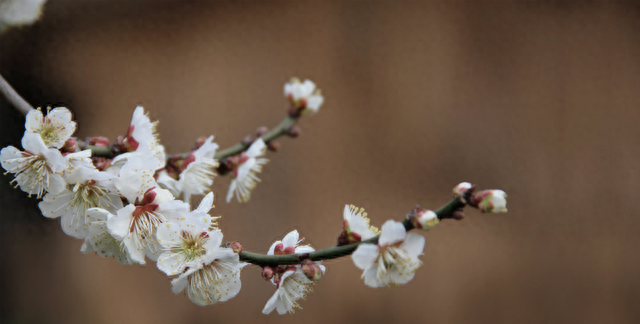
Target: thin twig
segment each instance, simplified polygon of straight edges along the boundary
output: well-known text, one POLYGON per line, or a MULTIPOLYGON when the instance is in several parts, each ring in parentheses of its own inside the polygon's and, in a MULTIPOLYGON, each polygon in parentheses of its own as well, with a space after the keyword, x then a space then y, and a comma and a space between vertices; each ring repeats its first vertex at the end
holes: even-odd
POLYGON ((0 91, 5 98, 20 112, 25 116, 29 111, 34 109, 29 103, 22 98, 4 78, 1 74, 0 77, 0 91))

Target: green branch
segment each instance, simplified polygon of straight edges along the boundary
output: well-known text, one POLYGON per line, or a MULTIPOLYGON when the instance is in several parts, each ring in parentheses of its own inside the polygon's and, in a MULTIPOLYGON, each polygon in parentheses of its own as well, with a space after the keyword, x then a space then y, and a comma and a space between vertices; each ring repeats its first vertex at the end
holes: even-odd
MULTIPOLYGON (((333 259, 352 254, 360 244, 365 243, 378 244, 379 235, 372 238, 361 242, 348 245, 340 246, 334 246, 307 254, 271 255, 264 255, 248 252, 240 252, 239 256, 241 261, 251 263, 262 267, 267 266, 272 266, 292 264, 298 264, 305 259, 309 259, 313 261, 317 261, 333 259)), ((452 218, 453 212, 465 206, 465 204, 458 196, 439 209, 435 211, 439 219, 452 218)), ((402 222, 407 231, 413 229, 413 225, 406 219, 402 222)))

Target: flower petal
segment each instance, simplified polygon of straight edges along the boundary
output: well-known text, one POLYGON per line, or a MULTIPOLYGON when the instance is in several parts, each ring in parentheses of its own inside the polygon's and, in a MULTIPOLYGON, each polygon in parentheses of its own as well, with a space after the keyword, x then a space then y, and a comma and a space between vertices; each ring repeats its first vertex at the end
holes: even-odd
POLYGON ((391 220, 387 220, 383 225, 381 231, 382 231, 378 242, 378 246, 385 246, 393 244, 405 240, 407 235, 406 230, 403 224, 399 222, 391 220))
POLYGON ((294 230, 290 232, 283 238, 282 243, 284 244, 285 248, 289 246, 291 246, 296 247, 299 242, 299 234, 297 230, 294 230))
POLYGON ((357 248, 351 256, 355 266, 362 270, 366 270, 371 268, 374 264, 380 255, 378 246, 373 244, 365 243, 361 243, 357 248))
POLYGON ((416 257, 422 254, 424 247, 425 243, 425 239, 423 236, 416 233, 408 233, 406 240, 401 244, 400 248, 404 249, 408 255, 412 257, 416 257))

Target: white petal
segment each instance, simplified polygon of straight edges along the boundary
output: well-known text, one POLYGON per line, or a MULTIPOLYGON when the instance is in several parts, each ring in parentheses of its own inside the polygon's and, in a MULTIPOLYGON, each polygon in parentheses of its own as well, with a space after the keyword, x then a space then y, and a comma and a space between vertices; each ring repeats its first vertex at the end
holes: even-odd
POLYGON ((38 205, 43 215, 44 216, 50 218, 56 218, 61 216, 68 211, 64 206, 69 204, 71 200, 71 191, 67 190, 68 191, 57 194, 47 193, 43 199, 38 205))
POLYGON ((413 279, 415 275, 415 271, 411 271, 403 273, 400 272, 400 269, 394 268, 392 268, 389 272, 390 280, 393 282, 397 284, 405 284, 409 282, 413 279))
POLYGON ((299 254, 306 253, 310 253, 315 251, 315 249, 308 245, 303 245, 305 246, 299 246, 295 248, 295 253, 299 254))
POLYGON ((33 133, 39 129, 43 121, 43 114, 41 110, 36 109, 32 109, 27 113, 26 118, 25 125, 25 129, 30 132, 33 133))
POLYGON ((181 226, 171 222, 167 222, 159 225, 156 231, 156 237, 158 241, 163 247, 168 248, 172 245, 176 245, 182 242, 181 233, 181 226))
POLYGON ((236 189, 237 183, 236 185, 236 180, 232 180, 230 184, 230 185, 226 198, 226 202, 229 203, 233 197, 233 195, 236 189))
POLYGON ((48 150, 42 139, 39 134, 29 133, 25 133, 22 139, 22 145, 24 149, 29 151, 35 154, 41 154, 48 150))
POLYGON ((424 247, 425 243, 425 239, 423 236, 416 233, 409 233, 406 239, 400 247, 406 251, 408 255, 412 257, 416 257, 422 254, 424 247))
POLYGON ((62 192, 62 191, 66 189, 66 183, 61 175, 57 174, 51 174, 49 178, 49 185, 47 189, 47 191, 53 194, 58 194, 62 192))
POLYGON ((278 301, 279 294, 279 290, 276 290, 276 291, 268 301, 265 306, 262 312, 264 314, 269 314, 276 308, 278 301))
POLYGON ((357 248, 351 256, 355 266, 362 270, 366 270, 372 267, 378 258, 379 256, 379 249, 377 245, 365 243, 361 243, 357 248))
POLYGON ((116 215, 109 215, 107 221, 107 227, 110 233, 115 237, 120 239, 124 239, 129 233, 129 225, 132 219, 132 214, 136 207, 132 204, 130 204, 119 210, 116 215))
POLYGON ((0 161, 3 168, 8 171, 14 168, 20 164, 20 163, 14 160, 23 157, 22 152, 18 149, 12 146, 8 146, 3 148, 0 152, 0 161))
POLYGON ((207 214, 211 209, 213 206, 214 199, 214 195, 213 192, 211 192, 205 196, 200 203, 196 211, 207 214))
POLYGON ((177 253, 165 252, 158 257, 157 264, 158 269, 170 276, 176 275, 181 273, 185 270, 184 257, 177 253))
POLYGON ((260 138, 254 142, 249 148, 246 152, 247 156, 251 158, 254 158, 263 155, 266 149, 266 145, 262 138, 260 138))
POLYGON ((392 220, 388 220, 383 224, 380 237, 378 243, 379 246, 385 246, 393 244, 405 240, 407 235, 406 230, 403 224, 392 220))
POLYGON ((368 269, 363 273, 364 284, 368 286, 373 288, 377 288, 381 287, 386 286, 386 284, 380 280, 378 276, 376 267, 372 267, 368 269))
POLYGON ((296 247, 299 242, 299 234, 297 230, 294 230, 290 232, 283 238, 282 243, 284 244, 285 248, 289 246, 291 246, 296 247))

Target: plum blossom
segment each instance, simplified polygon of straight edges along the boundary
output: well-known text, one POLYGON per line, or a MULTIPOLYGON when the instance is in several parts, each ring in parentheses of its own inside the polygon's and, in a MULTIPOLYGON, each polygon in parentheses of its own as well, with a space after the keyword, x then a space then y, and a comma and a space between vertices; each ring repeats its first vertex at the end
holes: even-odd
POLYGON ((162 247, 163 251, 158 258, 157 265, 159 269, 169 275, 177 275, 183 273, 187 267, 193 267, 207 261, 207 253, 217 250, 220 243, 210 239, 212 236, 211 231, 220 231, 212 225, 212 220, 207 213, 212 208, 213 198, 213 193, 209 193, 203 200, 198 208, 194 212, 175 222, 167 222, 158 227, 156 235, 158 241, 162 247))
POLYGON ((292 78, 290 82, 284 85, 284 94, 296 109, 300 109, 306 112, 309 111, 316 113, 324 101, 321 91, 317 89, 315 83, 309 80, 302 82, 296 78, 292 78))
MULTIPOLYGON (((194 258, 184 266, 183 273, 177 278, 172 281, 172 291, 177 294, 185 290, 188 298, 197 305, 204 306, 226 301, 236 296, 241 288, 240 274, 241 270, 247 263, 240 262, 238 254, 234 253, 232 249, 220 247, 223 237, 221 231, 212 231, 206 232, 206 237, 199 235, 190 238, 189 236, 196 233, 190 231, 185 236, 180 232, 174 232, 170 230, 161 234, 161 238, 167 238, 171 243, 167 244, 176 252, 180 248, 173 244, 181 241, 185 244, 192 244, 191 247, 186 246, 180 253, 183 257, 189 254, 194 258), (196 246, 196 241, 203 244, 196 246), (170 233, 172 236, 163 236, 170 233)), ((163 265, 176 261, 181 257, 177 256, 162 260, 163 265)), ((168 274, 174 272, 169 270, 168 274)))
POLYGON ((237 165, 233 170, 232 179, 226 199, 227 202, 230 202, 235 192, 236 199, 241 202, 246 202, 250 199, 251 191, 260 180, 255 174, 262 172, 262 166, 268 162, 267 158, 258 158, 266 152, 266 145, 262 139, 258 139, 249 147, 247 151, 242 153, 237 159, 238 160, 237 165))
POLYGON ((115 186, 115 182, 118 178, 110 173, 105 172, 101 172, 94 168, 88 168, 80 166, 70 170, 65 173, 64 177, 67 184, 66 189, 57 194, 48 193, 39 204, 40 209, 45 217, 54 218, 61 217, 61 227, 66 234, 77 238, 86 238, 88 230, 89 221, 85 212, 91 208, 97 207, 105 209, 111 212, 115 212, 123 206, 119 195, 115 186))
POLYGON ((0 161, 3 168, 9 173, 15 174, 15 177, 11 183, 14 183, 30 195, 36 195, 37 198, 41 198, 45 192, 49 192, 53 194, 57 194, 64 190, 66 186, 62 173, 67 169, 68 165, 67 161, 57 149, 53 148, 47 148, 40 135, 32 133, 26 132, 22 139, 23 152, 12 146, 5 147, 0 152, 0 161))
POLYGON ((123 242, 126 249, 134 261, 144 264, 145 255, 153 260, 157 259, 160 248, 155 236, 158 226, 164 222, 182 219, 189 211, 189 204, 176 200, 168 190, 160 189, 153 178, 155 163, 153 158, 145 158, 135 155, 128 159, 120 171, 119 180, 116 184, 120 194, 128 200, 129 204, 108 217, 107 226, 110 234, 123 242))
POLYGON ((151 122, 147 114, 145 114, 143 107, 138 106, 134 111, 131 123, 127 131, 126 135, 122 141, 122 145, 128 152, 117 156, 111 161, 111 166, 107 171, 117 173, 117 170, 125 163, 127 159, 136 154, 144 156, 151 156, 155 162, 153 170, 162 169, 166 163, 166 156, 164 146, 160 144, 156 130, 157 122, 151 122))
POLYGON ((65 143, 75 131, 76 127, 76 123, 72 119, 72 114, 66 107, 59 107, 48 111, 47 115, 44 117, 40 108, 29 111, 29 112, 26 116, 25 128, 27 133, 32 133, 39 134, 47 147, 52 148, 59 148, 63 147, 65 143))
POLYGON ((176 196, 184 192, 183 201, 190 202, 191 195, 204 194, 209 193, 215 174, 214 170, 218 165, 218 161, 213 158, 218 147, 217 143, 213 143, 213 136, 210 136, 199 148, 189 153, 182 163, 181 168, 183 171, 180 173, 179 180, 174 179, 165 171, 160 172, 157 182, 164 188, 169 190, 176 196))
POLYGON ((425 240, 421 235, 413 233, 407 234, 403 223, 390 220, 383 224, 378 244, 374 244, 364 243, 360 244, 351 257, 354 263, 359 269, 363 270, 362 276, 366 285, 375 288, 389 285, 390 283, 401 284, 405 284, 412 280, 416 270, 420 267, 421 261, 417 258, 423 251, 425 240))
POLYGON ((347 236, 348 243, 354 243, 369 239, 379 234, 379 230, 374 226, 369 225, 370 221, 364 208, 359 208, 353 205, 345 205, 343 226, 347 236))
MULTIPOLYGON (((276 291, 266 304, 263 310, 263 314, 270 314, 275 308, 279 314, 293 313, 294 308, 299 308, 298 300, 305 297, 308 292, 312 291, 311 285, 315 282, 308 278, 300 265, 281 267, 283 271, 276 271, 275 275, 271 277, 271 282, 278 287, 276 291)), ((272 244, 267 254, 268 255, 311 253, 315 251, 310 245, 299 246, 300 241, 298 230, 294 230, 286 235, 282 241, 277 241, 272 244)), ((320 262, 314 262, 324 275, 326 269, 320 262)))

